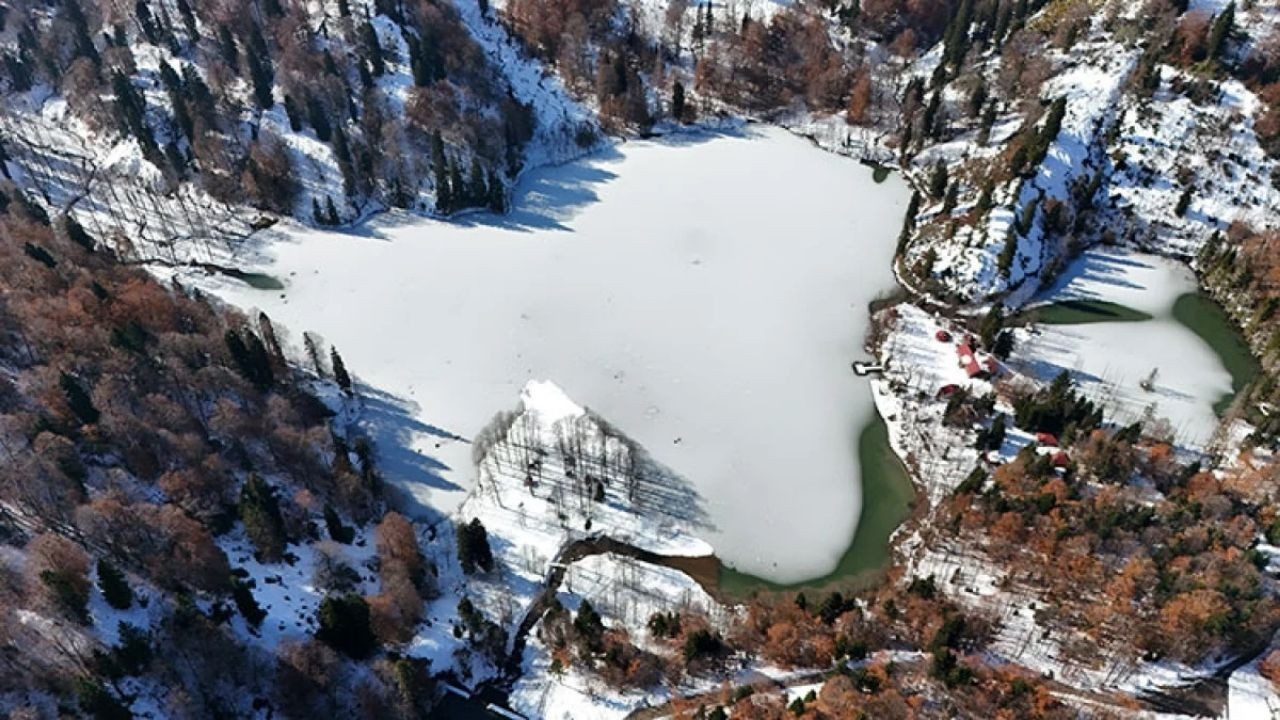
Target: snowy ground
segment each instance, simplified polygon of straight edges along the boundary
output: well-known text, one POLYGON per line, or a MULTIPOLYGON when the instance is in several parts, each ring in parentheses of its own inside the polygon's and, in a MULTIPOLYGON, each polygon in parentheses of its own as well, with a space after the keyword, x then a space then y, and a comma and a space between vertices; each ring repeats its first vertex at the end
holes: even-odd
POLYGON ((1184 265, 1162 257, 1112 249, 1094 249, 1083 254, 1061 276, 1044 300, 1105 300, 1153 315, 1151 321, 1094 323, 1079 325, 1044 325, 1021 337, 1010 362, 1040 380, 1048 380, 1064 369, 1069 370, 1083 392, 1106 403, 1107 419, 1121 425, 1142 419, 1146 413, 1169 421, 1171 431, 1181 444, 1203 447, 1212 440, 1219 424, 1212 405, 1232 390, 1232 378, 1212 349, 1193 332, 1172 317, 1173 303, 1180 295, 1197 291, 1194 276, 1184 265), (1145 391, 1138 385, 1155 368, 1159 368, 1152 392, 1145 391))
MULTIPOLYGON (((634 644, 663 652, 661 645, 652 638, 647 627, 648 617, 657 612, 691 613, 708 617, 719 627, 726 627, 730 612, 721 607, 687 576, 677 571, 610 554, 590 557, 569 566, 559 599, 566 608, 574 612, 586 598, 600 614, 606 626, 612 629, 625 629, 634 644)), ((571 666, 558 675, 549 672, 551 657, 547 647, 537 640, 531 642, 525 656, 525 672, 512 690, 511 705, 527 717, 560 720, 623 718, 639 706, 661 704, 680 694, 688 694, 714 689, 716 681, 692 682, 686 687, 619 691, 571 666)))
POLYGON ((425 504, 448 512, 472 484, 469 438, 531 378, 550 378, 644 446, 657 461, 692 481, 702 495, 715 530, 706 535, 722 557, 740 569, 783 582, 821 575, 834 565, 853 535, 860 505, 853 437, 870 408, 870 392, 848 369, 861 350, 868 301, 892 283, 889 267, 907 189, 895 179, 875 185, 869 172, 778 130, 750 128, 743 132, 629 143, 566 166, 534 172, 522 184, 511 216, 474 215, 452 224, 388 213, 345 234, 290 228, 272 233, 262 253, 272 259, 248 270, 267 272, 287 282, 283 292, 254 290, 233 281, 201 277, 200 284, 240 306, 260 308, 295 335, 315 330, 340 349, 350 369, 371 388, 364 400, 370 429, 383 451, 386 474, 425 504))

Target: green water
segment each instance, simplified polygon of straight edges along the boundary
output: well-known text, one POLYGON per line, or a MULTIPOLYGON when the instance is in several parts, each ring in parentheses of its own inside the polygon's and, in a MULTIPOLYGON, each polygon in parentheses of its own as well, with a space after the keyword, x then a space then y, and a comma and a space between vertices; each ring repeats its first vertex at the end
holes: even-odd
POLYGON ((285 288, 285 285, 278 279, 273 276, 262 273, 257 273, 239 272, 233 276, 235 277, 253 288, 261 290, 280 290, 285 288))
POLYGON ((1027 320, 1048 325, 1068 325, 1101 322, 1139 322, 1153 319, 1152 315, 1112 302, 1096 300, 1065 300, 1031 310, 1024 316, 1027 320))
POLYGON ((1210 298, 1200 293, 1189 293, 1181 296, 1175 302, 1172 313, 1174 318, 1201 338, 1216 354, 1232 378, 1232 391, 1215 403, 1214 410, 1219 414, 1224 413, 1238 393, 1242 391, 1260 373, 1260 366, 1251 353, 1249 347, 1222 308, 1210 298))
POLYGON ((882 183, 888 178, 892 171, 891 167, 883 165, 874 166, 872 175, 874 183, 882 183))
POLYGON ((718 583, 720 591, 726 595, 741 597, 758 590, 776 591, 803 588, 819 588, 840 583, 855 585, 887 567, 890 559, 889 540, 892 533, 909 515, 914 493, 910 477, 889 444, 887 427, 878 414, 861 431, 857 444, 861 467, 862 507, 854 539, 834 570, 826 576, 790 585, 775 583, 722 566, 718 583))

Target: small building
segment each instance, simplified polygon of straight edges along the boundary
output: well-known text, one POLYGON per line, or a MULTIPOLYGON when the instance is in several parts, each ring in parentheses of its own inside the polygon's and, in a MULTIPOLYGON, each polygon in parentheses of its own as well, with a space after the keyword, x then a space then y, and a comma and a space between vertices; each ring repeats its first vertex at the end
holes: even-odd
POLYGON ((957 346, 957 352, 960 366, 964 369, 969 377, 973 378, 981 376, 984 372, 981 366, 977 360, 969 343, 962 343, 957 346))
POLYGON ((935 335, 936 340, 940 342, 950 342, 952 338, 951 334, 947 330, 943 329, 938 329, 935 335))
POLYGON ((1037 432, 1035 435, 1035 440, 1038 445, 1051 446, 1055 447, 1059 445, 1059 442, 1055 435, 1047 432, 1037 432))
POLYGON ((988 355, 983 360, 983 365, 988 373, 993 376, 997 374, 999 370, 999 364, 995 357, 988 355))
POLYGON ((961 387, 957 384, 952 383, 944 385, 938 390, 937 395, 938 399, 948 398, 957 392, 961 387))
POLYGON ((1069 455, 1064 451, 1061 450, 1053 455, 1052 461, 1054 468, 1066 468, 1070 463, 1069 455))

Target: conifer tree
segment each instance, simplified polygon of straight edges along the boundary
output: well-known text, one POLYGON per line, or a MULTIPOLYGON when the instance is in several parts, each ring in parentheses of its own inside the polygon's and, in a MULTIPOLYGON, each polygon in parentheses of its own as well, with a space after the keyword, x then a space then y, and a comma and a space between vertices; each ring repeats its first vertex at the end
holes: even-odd
POLYGON ((264 481, 255 473, 251 473, 242 488, 238 507, 239 515, 249 539, 253 542, 258 554, 267 562, 276 562, 282 557, 288 540, 275 489, 264 481))
POLYGON ((946 166, 944 162, 940 160, 934 164, 929 181, 929 193, 934 199, 942 198, 946 190, 948 182, 948 174, 946 166))
POLYGON ((1207 41, 1207 54, 1210 59, 1220 60, 1227 43, 1235 29, 1235 3, 1231 2, 1214 18, 1207 41))
POLYGON ((365 55, 369 61, 372 74, 376 77, 382 76, 385 72, 385 63, 382 50, 376 30, 371 22, 367 21, 360 27, 361 40, 365 50, 365 55))
POLYGON ((336 347, 331 346, 330 351, 330 358, 334 379, 342 391, 348 395, 352 395, 352 381, 341 356, 336 347))
POLYGON ((326 196, 325 218, 328 225, 335 226, 341 224, 341 219, 331 196, 326 196))
POLYGON ((97 564, 98 585, 106 602, 112 607, 121 610, 128 609, 133 603, 133 593, 124 574, 108 560, 100 559, 97 564))
POLYGON ((685 89, 682 83, 678 79, 673 84, 671 108, 672 118, 681 123, 684 117, 685 103, 685 89))
POLYGON ((274 73, 268 48, 259 26, 255 23, 251 28, 249 48, 245 55, 253 88, 253 98, 260 109, 270 109, 274 104, 273 89, 274 73))
POLYGON ((353 659, 365 659, 377 650, 378 642, 371 628, 369 606, 359 594, 350 593, 343 595, 326 597, 321 603, 317 617, 319 627, 315 638, 353 659))
POLYGON ((460 564, 465 573, 472 574, 478 570, 489 571, 493 568, 493 558, 488 539, 487 531, 481 521, 477 518, 473 518, 469 523, 459 525, 456 532, 457 544, 457 551, 460 564))
POLYGON ((100 417, 100 413, 94 405, 90 396, 75 377, 63 371, 60 377, 60 386, 71 410, 82 423, 88 425, 96 424, 100 417))

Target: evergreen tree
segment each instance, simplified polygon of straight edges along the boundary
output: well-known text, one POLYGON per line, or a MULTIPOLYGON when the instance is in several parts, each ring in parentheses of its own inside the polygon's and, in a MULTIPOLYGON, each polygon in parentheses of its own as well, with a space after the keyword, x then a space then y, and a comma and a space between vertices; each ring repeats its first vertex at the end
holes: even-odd
POLYGON ((1214 19, 1207 40, 1207 54, 1210 59, 1220 60, 1228 42, 1235 31, 1235 2, 1230 2, 1214 19))
POLYGON ((90 616, 88 610, 88 594, 72 574, 63 570, 51 570, 43 570, 39 575, 40 582, 51 592, 54 603, 60 611, 81 624, 88 625, 90 621, 90 616))
POLYGON ((227 329, 224 339, 236 368, 244 378, 254 385, 259 391, 266 392, 274 385, 274 372, 271 366, 270 358, 263 343, 252 331, 245 329, 243 335, 234 329, 227 329))
POLYGON ((944 201, 941 211, 944 215, 952 212, 957 204, 958 198, 958 182, 950 183, 944 196, 944 201))
POLYGON ((1175 207, 1175 214, 1179 217, 1185 217, 1187 211, 1193 195, 1193 188, 1187 187, 1180 196, 1175 207))
POLYGON ((980 339, 984 347, 991 348, 994 346, 995 340, 1003 325, 1003 305, 998 302, 993 304, 981 322, 979 328, 980 339))
POLYGON ((354 529, 345 525, 332 505, 326 503, 323 510, 323 515, 325 522, 327 531, 331 539, 342 544, 349 544, 353 542, 355 533, 354 529))
POLYGON ((436 211, 445 214, 452 211, 453 203, 449 185, 447 161, 444 151, 443 142, 439 131, 434 131, 431 137, 431 153, 436 195, 436 211))
POLYGON ((60 378, 60 386, 71 410, 82 423, 88 425, 96 424, 100 417, 100 413, 93 403, 89 395, 80 384, 76 378, 66 372, 62 372, 60 378))
POLYGON ((683 121, 685 108, 685 89, 682 83, 677 79, 673 85, 671 107, 672 117, 677 121, 683 121))
POLYGON ((489 209, 495 213, 504 213, 506 209, 505 187, 495 171, 490 170, 487 185, 488 193, 487 204, 489 209))
POLYGON ((294 132, 301 132, 303 125, 301 114, 293 98, 290 94, 285 94, 283 101, 290 128, 294 132))
POLYGON ((232 576, 232 598, 239 612, 249 626, 253 628, 258 628, 267 615, 266 611, 262 610, 256 599, 248 582, 238 577, 232 576))
POLYGON ((361 40, 365 50, 365 54, 370 64, 372 74, 376 77, 382 76, 385 72, 385 63, 382 50, 376 30, 371 22, 366 21, 360 28, 361 40))
POLYGON ((251 28, 249 48, 245 55, 253 88, 253 98, 260 109, 270 109, 274 104, 273 89, 274 73, 268 48, 259 26, 255 23, 251 28))
POLYGON ((307 98, 308 120, 319 140, 328 143, 333 139, 333 133, 328 111, 318 97, 313 94, 307 98))
POLYGON ((468 205, 474 206, 483 204, 487 201, 488 193, 485 183, 485 174, 482 166, 478 158, 473 155, 467 187, 468 189, 468 205))
POLYGON ((588 600, 584 598, 581 603, 574 619, 573 624, 575 631, 593 647, 599 643, 603 635, 605 628, 601 617, 588 600))
POLYGON ((330 196, 326 196, 325 216, 327 224, 334 226, 341 224, 341 218, 332 199, 330 196))
POLYGON ((239 53, 237 43, 228 25, 220 25, 218 31, 218 45, 219 53, 224 63, 234 72, 239 73, 239 53))
POLYGON ((343 360, 336 347, 331 346, 330 351, 330 357, 333 375, 336 382, 342 391, 349 396, 352 394, 353 390, 352 380, 346 368, 343 360))
POLYGON ((132 712, 103 686, 98 680, 82 677, 75 681, 76 689, 76 698, 80 708, 86 716, 91 717, 95 720, 132 720, 133 716, 132 712))
POLYGON ((459 561, 465 573, 472 574, 478 570, 489 571, 493 568, 493 557, 485 527, 478 518, 474 518, 468 523, 458 525, 456 534, 457 538, 457 550, 459 561))
POLYGON ((133 593, 124 574, 109 561, 101 558, 97 563, 98 585, 106 602, 112 607, 121 610, 128 609, 133 603, 133 593))
POLYGON ((327 219, 323 213, 320 205, 317 199, 313 195, 312 200, 312 207, 313 221, 318 225, 323 225, 328 224, 327 219))
POLYGON ((1018 232, 1011 232, 1006 235, 1005 244, 998 258, 998 270, 1003 275, 1008 276, 1017 252, 1018 246, 1018 232))
POLYGON ((939 160, 935 164, 930 175, 928 188, 931 196, 936 199, 942 198, 946 190, 948 182, 948 174, 947 169, 943 161, 939 160))
POLYGON ((29 242, 24 244, 24 253, 49 268, 52 269, 56 267, 57 263, 56 259, 43 247, 29 242))
POLYGON ((341 124, 332 129, 332 140, 331 144, 341 172, 343 177, 344 193, 348 196, 355 195, 357 180, 355 167, 346 134, 341 124))
POLYGON ((66 233, 69 239, 82 247, 89 252, 93 252, 96 247, 96 241, 83 227, 70 212, 64 215, 64 225, 66 233))
POLYGON ((239 515, 249 539, 253 542, 258 554, 267 562, 277 561, 283 556, 287 541, 283 518, 280 511, 275 489, 268 484, 255 473, 251 473, 242 488, 238 507, 239 515))
POLYGON ((349 657, 357 660, 367 658, 377 650, 378 643, 370 625, 369 607, 362 597, 353 593, 326 597, 321 603, 317 618, 319 627, 316 633, 317 639, 349 657))

